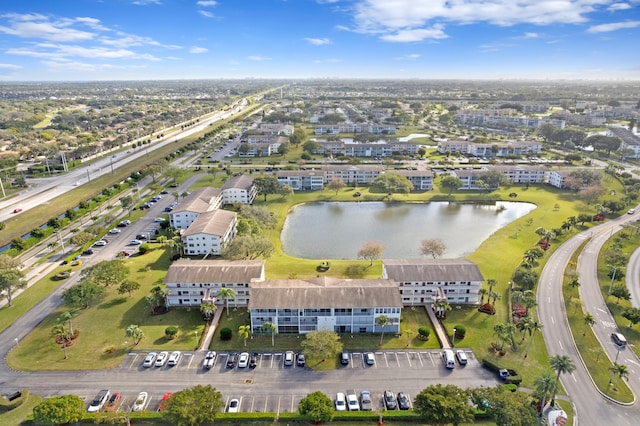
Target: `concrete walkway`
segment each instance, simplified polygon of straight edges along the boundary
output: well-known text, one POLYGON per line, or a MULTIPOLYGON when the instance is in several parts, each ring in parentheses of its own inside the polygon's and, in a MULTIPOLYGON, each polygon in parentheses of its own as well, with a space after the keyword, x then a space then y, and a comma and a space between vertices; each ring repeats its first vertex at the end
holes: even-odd
POLYGON ((433 305, 424 305, 425 309, 434 327, 434 330, 438 338, 441 343, 443 349, 451 349, 452 347, 451 343, 447 334, 444 328, 441 324, 436 315, 433 309, 433 305))
POLYGON ((225 310, 223 305, 221 306, 217 306, 217 309, 211 322, 208 327, 205 335, 198 343, 196 350, 209 350, 210 344, 218 324, 220 318, 222 314, 225 310))

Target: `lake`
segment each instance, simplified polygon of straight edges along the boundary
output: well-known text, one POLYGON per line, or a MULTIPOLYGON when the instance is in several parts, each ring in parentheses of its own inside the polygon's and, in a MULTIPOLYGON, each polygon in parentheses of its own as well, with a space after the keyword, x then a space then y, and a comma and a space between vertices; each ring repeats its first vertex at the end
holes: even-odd
POLYGON ((497 230, 532 211, 536 206, 530 203, 498 202, 492 205, 437 202, 423 204, 371 202, 319 202, 299 205, 292 209, 286 219, 281 237, 284 252, 291 256, 310 259, 357 259, 357 253, 366 242, 373 241, 383 244, 384 250, 382 258, 421 258, 420 248, 422 240, 440 238, 448 248, 442 257, 449 258, 463 257, 476 250, 481 243, 497 230))

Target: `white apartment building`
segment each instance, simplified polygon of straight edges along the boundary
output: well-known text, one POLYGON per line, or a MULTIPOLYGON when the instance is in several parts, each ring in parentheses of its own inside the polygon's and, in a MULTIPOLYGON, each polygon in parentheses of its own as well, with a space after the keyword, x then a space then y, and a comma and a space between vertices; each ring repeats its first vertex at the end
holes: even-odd
POLYGON ((253 183, 253 177, 248 175, 239 175, 231 178, 226 181, 222 188, 222 192, 223 204, 227 205, 237 203, 248 204, 252 204, 257 194, 257 190, 253 183))
POLYGON ((222 191, 218 188, 209 188, 195 190, 181 201, 176 208, 169 213, 170 225, 176 229, 187 229, 199 215, 208 211, 220 208, 222 204, 222 191))
POLYGON ((225 210, 218 209, 200 214, 188 228, 182 232, 181 239, 184 249, 185 255, 220 255, 222 250, 231 242, 236 233, 237 219, 237 213, 225 210))

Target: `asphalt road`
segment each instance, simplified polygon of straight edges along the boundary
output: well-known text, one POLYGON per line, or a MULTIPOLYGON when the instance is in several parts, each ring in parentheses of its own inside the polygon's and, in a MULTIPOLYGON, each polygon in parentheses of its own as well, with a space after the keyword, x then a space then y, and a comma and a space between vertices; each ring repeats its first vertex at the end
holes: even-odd
MULTIPOLYGON (((560 246, 549 259, 541 274, 538 291, 538 318, 544 326, 542 331, 550 356, 559 355, 568 355, 576 366, 576 370, 570 375, 565 374, 561 376, 562 383, 577 410, 578 424, 595 425, 603 424, 626 425, 636 425, 640 411, 637 403, 630 406, 623 406, 610 401, 598 392, 589 375, 578 353, 567 322, 562 293, 563 273, 572 255, 585 240, 591 239, 580 256, 578 264, 580 298, 584 301, 583 311, 592 313, 597 320, 593 329, 610 359, 615 360, 617 352, 609 336, 616 326, 601 296, 596 274, 597 254, 604 243, 621 224, 635 220, 635 215, 626 215, 580 233, 560 246)), ((627 350, 620 354, 619 363, 623 363, 636 370, 640 363, 632 351, 627 350)), ((640 383, 638 374, 631 372, 629 385, 637 396, 640 391, 640 383)))

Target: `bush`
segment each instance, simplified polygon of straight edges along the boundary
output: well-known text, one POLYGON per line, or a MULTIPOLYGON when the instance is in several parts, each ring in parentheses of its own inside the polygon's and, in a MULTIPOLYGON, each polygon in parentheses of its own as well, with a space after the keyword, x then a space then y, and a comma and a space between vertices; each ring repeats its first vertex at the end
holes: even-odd
POLYGON ((431 333, 431 331, 428 327, 424 326, 418 329, 418 332, 420 337, 419 338, 423 340, 428 340, 431 333))
POLYGON ((232 330, 229 328, 225 327, 220 330, 220 339, 224 341, 226 341, 231 340, 232 336, 232 330))
POLYGON ((151 251, 150 245, 145 243, 146 244, 141 244, 139 247, 139 254, 142 255, 147 253, 151 251))
POLYGON ((165 329, 165 338, 168 340, 172 340, 176 338, 178 334, 179 330, 180 329, 176 326, 170 326, 165 329))
POLYGON ((455 338, 458 339, 462 339, 465 337, 466 333, 466 327, 465 327, 462 325, 455 325, 454 330, 455 328, 455 338))

